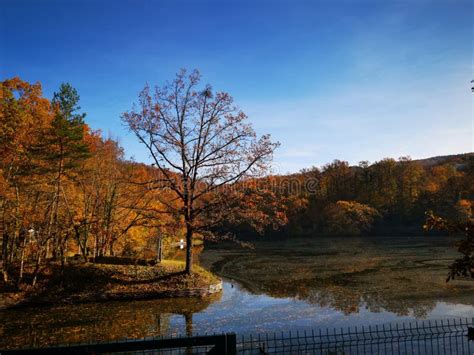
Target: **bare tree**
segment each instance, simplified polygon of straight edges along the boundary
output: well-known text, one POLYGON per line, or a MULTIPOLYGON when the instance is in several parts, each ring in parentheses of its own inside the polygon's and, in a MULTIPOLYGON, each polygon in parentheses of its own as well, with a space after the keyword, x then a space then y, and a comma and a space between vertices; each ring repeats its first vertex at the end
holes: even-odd
POLYGON ((258 137, 247 120, 247 116, 234 105, 232 97, 227 93, 221 92, 213 93, 209 85, 198 88, 201 77, 197 70, 188 75, 185 70, 181 70, 173 81, 151 91, 147 84, 139 95, 139 106, 134 105, 131 111, 123 113, 122 119, 139 140, 147 149, 157 169, 157 177, 151 186, 155 188, 169 188, 174 194, 176 201, 160 201, 169 208, 170 213, 178 213, 182 216, 186 231, 186 273, 192 273, 192 247, 193 235, 197 232, 203 233, 220 220, 223 214, 224 206, 229 206, 229 201, 224 198, 222 191, 249 177, 260 176, 266 172, 278 143, 271 142, 269 134, 258 137))

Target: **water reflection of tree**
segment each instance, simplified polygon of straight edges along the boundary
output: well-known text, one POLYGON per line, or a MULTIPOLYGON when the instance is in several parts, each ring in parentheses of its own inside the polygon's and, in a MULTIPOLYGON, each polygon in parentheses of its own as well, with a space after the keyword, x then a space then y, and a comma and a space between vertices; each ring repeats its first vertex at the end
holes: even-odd
POLYGON ((203 298, 190 298, 168 299, 148 301, 115 302, 75 305, 50 308, 29 308, 4 311, 0 312, 2 323, 0 330, 0 348, 26 346, 39 346, 90 341, 100 341, 115 340, 127 338, 139 338, 172 334, 173 330, 170 326, 170 318, 174 315, 183 316, 184 327, 177 332, 192 335, 193 331, 193 314, 204 310, 212 303, 220 299, 221 293, 203 298))
POLYGON ((362 306, 372 312, 389 311, 401 316, 408 315, 423 318, 435 307, 438 301, 474 305, 474 301, 472 297, 473 287, 459 287, 455 285, 446 285, 445 278, 446 268, 450 261, 451 256, 446 254, 446 243, 430 244, 422 237, 418 239, 396 243, 389 240, 381 241, 352 238, 326 239, 322 241, 296 241, 292 243, 258 243, 255 251, 244 251, 216 249, 211 252, 220 256, 213 259, 214 271, 223 276, 236 279, 246 289, 253 293, 263 293, 275 297, 292 297, 325 307, 330 307, 346 314, 359 312, 362 306))
POLYGON ((436 301, 430 300, 419 300, 415 302, 412 300, 400 299, 396 300, 382 297, 376 294, 365 294, 362 292, 352 292, 348 293, 347 289, 341 288, 339 289, 329 289, 324 292, 311 292, 305 300, 313 304, 317 304, 322 307, 330 307, 346 314, 358 313, 362 307, 366 308, 372 312, 377 312, 388 311, 396 314, 400 316, 405 316, 412 315, 418 318, 424 318, 436 305, 436 301))

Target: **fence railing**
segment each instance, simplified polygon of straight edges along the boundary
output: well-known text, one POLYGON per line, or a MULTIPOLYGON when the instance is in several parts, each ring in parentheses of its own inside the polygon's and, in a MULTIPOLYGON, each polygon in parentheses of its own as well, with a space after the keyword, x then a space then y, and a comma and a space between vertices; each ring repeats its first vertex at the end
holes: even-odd
POLYGON ((307 331, 288 332, 242 336, 237 340, 237 352, 244 354, 463 354, 474 355, 474 319, 458 319, 456 320, 428 321, 408 323, 403 323, 345 328, 322 329, 307 331))
POLYGON ((92 344, 75 344, 42 348, 0 350, 0 354, 97 354, 101 353, 192 354, 220 354, 224 355, 243 354, 401 354, 463 354, 470 355, 474 354, 474 319, 465 319, 416 322, 332 329, 319 329, 291 332, 250 334, 237 337, 234 333, 186 337, 156 338, 149 339, 131 340, 92 344))

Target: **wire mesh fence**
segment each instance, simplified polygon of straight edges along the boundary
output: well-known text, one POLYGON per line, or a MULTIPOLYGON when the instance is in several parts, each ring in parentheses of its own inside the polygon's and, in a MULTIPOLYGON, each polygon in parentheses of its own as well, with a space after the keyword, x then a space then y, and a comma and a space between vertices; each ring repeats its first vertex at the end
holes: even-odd
POLYGON ((469 340, 468 329, 474 326, 474 319, 458 319, 456 320, 428 321, 409 323, 400 323, 381 325, 334 329, 322 329, 307 331, 287 332, 241 336, 237 343, 237 352, 243 354, 463 354, 474 355, 474 340, 469 340))
POLYGON ((474 318, 470 319, 461 319, 388 324, 382 325, 326 329, 316 329, 303 331, 274 333, 261 333, 237 336, 233 333, 185 337, 156 338, 146 339, 126 340, 93 344, 71 344, 64 346, 57 346, 46 348, 14 349, 0 350, 0 354, 96 354, 100 353, 121 354, 218 354, 226 355, 241 354, 402 354, 459 354, 474 355, 474 318))

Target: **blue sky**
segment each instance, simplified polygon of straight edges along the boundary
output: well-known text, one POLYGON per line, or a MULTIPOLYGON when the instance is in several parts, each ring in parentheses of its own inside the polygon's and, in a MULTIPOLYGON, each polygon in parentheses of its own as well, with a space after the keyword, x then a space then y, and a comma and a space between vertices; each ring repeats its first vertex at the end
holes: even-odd
POLYGON ((181 68, 199 68, 205 81, 216 89, 230 92, 240 107, 248 114, 258 133, 269 133, 282 144, 275 155, 275 171, 282 173, 325 163, 337 158, 355 164, 362 160, 374 161, 387 157, 411 156, 416 158, 473 151, 473 95, 470 91, 470 81, 473 77, 473 5, 468 1, 307 1, 102 1, 98 0, 70 1, 48 1, 0 0, 0 75, 2 79, 17 76, 32 82, 41 81, 46 96, 50 97, 62 82, 70 82, 80 93, 82 107, 91 126, 119 139, 128 157, 147 162, 147 153, 122 125, 119 114, 129 109, 145 83, 160 84, 169 79, 181 68))

